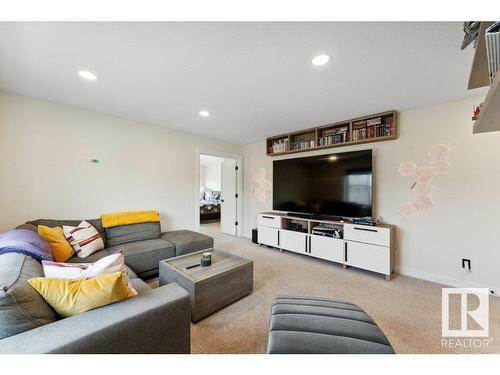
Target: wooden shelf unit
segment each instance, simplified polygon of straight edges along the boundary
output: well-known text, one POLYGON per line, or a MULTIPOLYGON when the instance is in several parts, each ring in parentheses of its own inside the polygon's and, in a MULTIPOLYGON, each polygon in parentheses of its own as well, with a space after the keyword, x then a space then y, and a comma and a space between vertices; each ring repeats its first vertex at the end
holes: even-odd
POLYGON ((385 112, 307 129, 291 133, 279 135, 267 138, 266 143, 266 154, 269 156, 274 156, 337 147, 397 139, 398 135, 397 118, 397 111, 388 111, 385 112), (366 121, 379 119, 380 117, 380 124, 370 125, 366 121))
POLYGON ((485 32, 487 28, 494 24, 494 22, 481 22, 476 47, 474 51, 473 63, 471 69, 468 85, 468 90, 484 87, 490 85, 490 77, 489 73, 487 56, 486 45, 485 32))
POLYGON ((473 134, 497 131, 500 131, 500 74, 497 74, 494 81, 491 85, 486 97, 483 103, 483 107, 480 114, 479 118, 474 122, 473 127, 473 134))
POLYGON ((473 123, 473 134, 483 133, 487 132, 500 131, 500 75, 498 71, 490 85, 490 79, 486 48, 485 31, 495 22, 481 22, 477 45, 474 53, 474 57, 468 87, 469 90, 475 88, 485 87, 490 86, 483 104, 479 118, 473 123))

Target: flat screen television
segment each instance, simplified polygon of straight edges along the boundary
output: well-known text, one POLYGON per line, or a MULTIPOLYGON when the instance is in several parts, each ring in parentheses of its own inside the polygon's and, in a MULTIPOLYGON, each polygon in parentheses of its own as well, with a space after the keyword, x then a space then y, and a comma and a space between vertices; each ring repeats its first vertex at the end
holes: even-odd
POLYGON ((273 161, 273 210, 294 213, 309 214, 317 216, 353 217, 372 216, 372 150, 359 151, 273 161))

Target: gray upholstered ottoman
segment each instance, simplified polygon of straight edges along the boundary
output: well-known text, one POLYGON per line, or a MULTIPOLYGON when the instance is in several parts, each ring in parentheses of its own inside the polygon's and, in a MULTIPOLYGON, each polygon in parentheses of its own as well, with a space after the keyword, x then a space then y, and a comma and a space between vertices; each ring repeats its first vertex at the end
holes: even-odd
POLYGON ((316 298, 284 296, 275 299, 273 303, 269 329, 268 346, 267 352, 271 354, 371 354, 394 354, 393 348, 386 337, 366 312, 354 304, 339 301, 316 298))
POLYGON ((178 256, 210 248, 213 248, 213 238, 204 234, 188 230, 178 230, 167 232, 162 234, 161 238, 170 242, 175 245, 175 256, 178 256))

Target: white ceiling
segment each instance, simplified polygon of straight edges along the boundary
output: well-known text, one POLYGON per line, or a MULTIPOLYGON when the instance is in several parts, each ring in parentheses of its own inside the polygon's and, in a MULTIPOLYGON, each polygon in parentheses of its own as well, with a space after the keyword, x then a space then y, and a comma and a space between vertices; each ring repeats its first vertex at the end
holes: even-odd
POLYGON ((210 166, 214 165, 221 164, 224 159, 219 157, 208 155, 201 154, 200 157, 200 165, 203 166, 210 166))
POLYGON ((461 23, 287 23, 0 23, 0 90, 21 94, 197 134, 242 144, 260 140, 268 136, 391 109, 404 110, 443 102, 478 94, 485 91, 465 91, 472 58, 472 49, 459 50, 463 35, 461 23), (322 67, 311 66, 311 58, 321 52, 332 56, 331 63, 322 67), (83 81, 76 73, 82 69, 92 71, 100 77, 96 82, 83 81), (197 113, 202 109, 210 110, 210 118, 200 118, 197 113))

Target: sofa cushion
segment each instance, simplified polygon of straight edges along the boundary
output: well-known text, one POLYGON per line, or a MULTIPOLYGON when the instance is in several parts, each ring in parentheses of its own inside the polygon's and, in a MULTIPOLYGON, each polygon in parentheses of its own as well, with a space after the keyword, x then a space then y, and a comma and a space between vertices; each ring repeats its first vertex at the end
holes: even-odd
MULTIPOLYGON (((111 254, 105 249, 97 252, 93 254, 89 257, 85 258, 83 262, 82 261, 82 259, 75 256, 71 258, 66 262, 68 263, 84 263, 86 262, 93 263, 111 254)), ((129 267, 126 264, 126 268, 128 272, 129 279, 137 278, 137 274, 129 267)))
POLYGON ((178 230, 167 232, 162 234, 161 238, 170 242, 175 245, 175 256, 178 256, 210 248, 213 248, 213 238, 209 236, 196 232, 188 230, 178 230))
POLYGON ((129 279, 131 280, 135 278, 137 278, 137 274, 129 267, 126 264, 125 267, 126 268, 129 279))
POLYGON ((107 256, 111 254, 110 252, 109 252, 105 249, 98 251, 83 259, 75 255, 68 260, 66 261, 69 263, 93 263, 100 259, 107 256))
POLYGON ((125 258, 125 263, 137 273, 139 274, 153 270, 158 270, 160 261, 175 256, 175 248, 173 244, 168 241, 160 239, 154 239, 129 243, 107 248, 106 250, 111 253, 123 251, 125 258))
POLYGON ((158 239, 161 234, 161 227, 159 222, 150 222, 146 223, 141 223, 118 226, 106 229, 107 246, 111 247, 127 243, 154 239, 158 239))
POLYGON ((56 314, 52 309, 36 291, 28 284, 27 279, 38 277, 43 277, 43 270, 41 265, 37 261, 30 257, 20 253, 9 253, 0 255, 0 339, 5 338, 40 326, 56 321, 56 314))
POLYGON ((105 274, 120 272, 122 273, 125 283, 133 290, 132 286, 130 285, 128 271, 125 265, 125 259, 123 253, 117 251, 117 253, 108 255, 108 256, 100 259, 93 263, 67 263, 43 261, 42 264, 45 277, 55 279, 70 279, 91 278, 105 274))
POLYGON ((142 280, 138 278, 136 278, 130 280, 131 284, 134 289, 139 295, 151 290, 152 288, 147 283, 142 280))
POLYGON ((85 221, 83 221, 77 226, 63 226, 63 231, 66 239, 74 249, 76 255, 81 258, 85 258, 97 251, 104 249, 104 242, 100 234, 92 225, 85 221))
POLYGON ((299 354, 367 354, 373 353, 381 354, 394 352, 388 340, 369 315, 356 305, 341 301, 304 297, 277 297, 273 303, 269 328, 268 353, 299 354))
MULTIPOLYGON (((54 227, 58 226, 60 227, 67 226, 71 226, 75 227, 79 225, 83 220, 64 220, 42 219, 38 219, 36 220, 26 222, 26 224, 30 224, 35 226, 42 225, 49 227, 54 227)), ((86 219, 85 221, 92 225, 99 233, 105 244, 106 244, 106 237, 105 230, 103 227, 100 219, 86 219)))
POLYGON ((28 282, 54 309, 61 317, 69 317, 80 314, 89 310, 115 303, 137 295, 137 293, 130 288, 124 278, 124 273, 119 272, 104 274, 89 278, 67 279, 53 279, 42 277, 28 279, 28 282))
POLYGON ((38 227, 32 224, 25 223, 27 224, 22 224, 16 227, 15 229, 24 229, 33 231, 37 233, 38 233, 38 227))
POLYGON ((53 227, 53 228, 40 225, 38 228, 38 233, 49 243, 51 250, 52 256, 55 262, 65 262, 74 255, 74 250, 70 244, 66 239, 62 227, 53 227))

